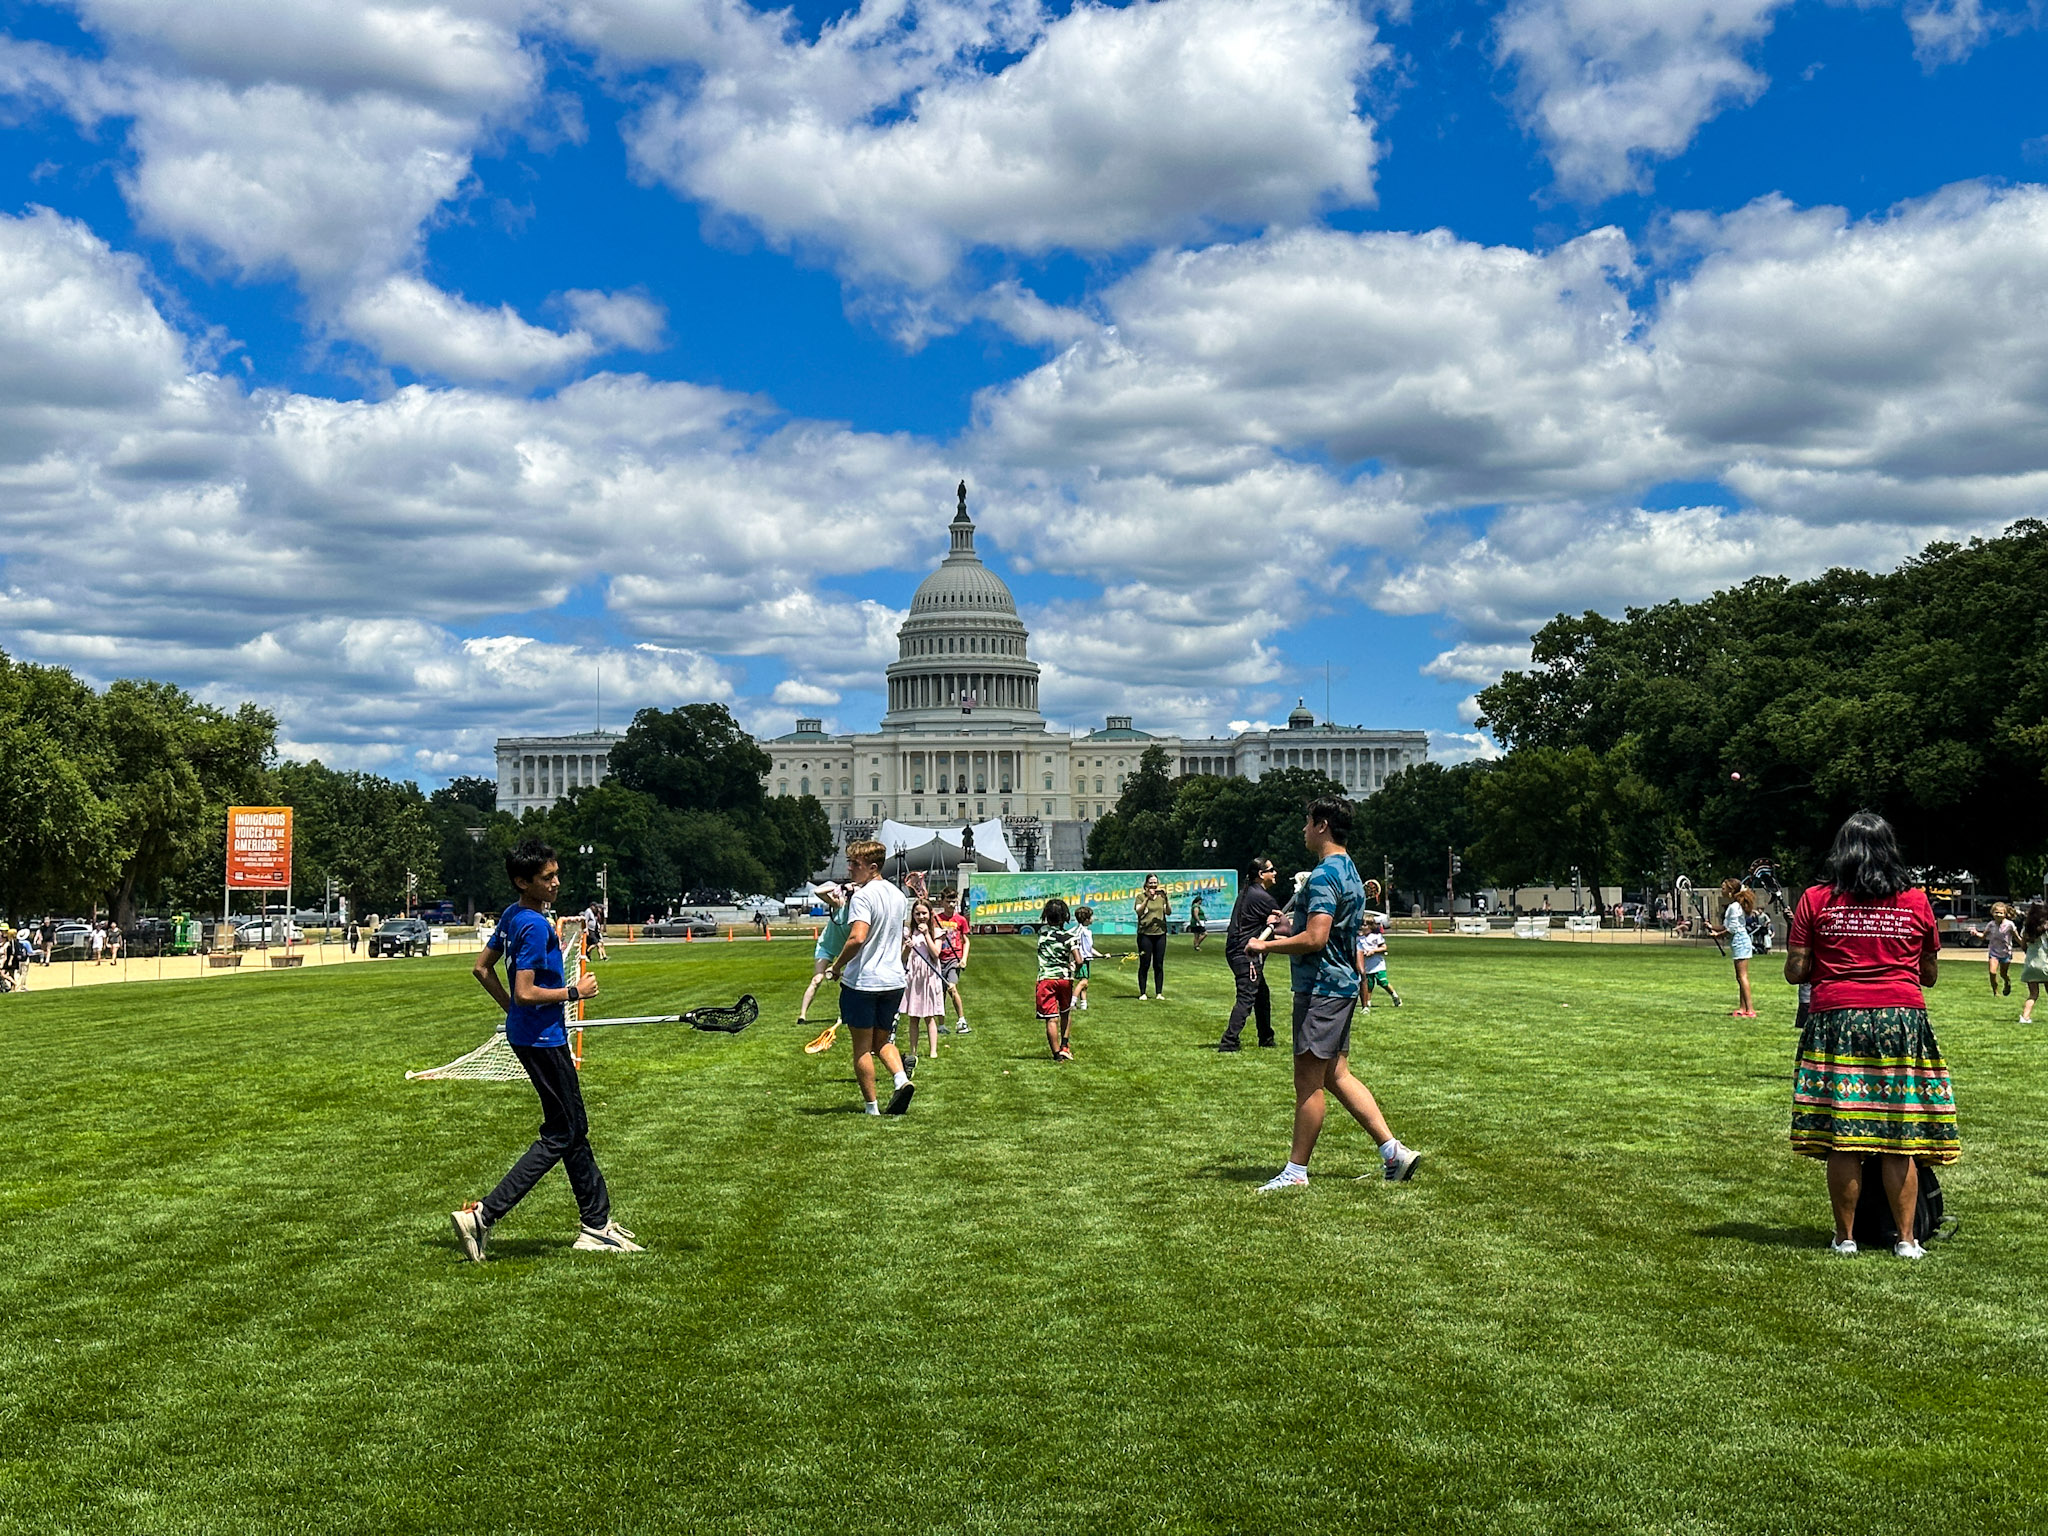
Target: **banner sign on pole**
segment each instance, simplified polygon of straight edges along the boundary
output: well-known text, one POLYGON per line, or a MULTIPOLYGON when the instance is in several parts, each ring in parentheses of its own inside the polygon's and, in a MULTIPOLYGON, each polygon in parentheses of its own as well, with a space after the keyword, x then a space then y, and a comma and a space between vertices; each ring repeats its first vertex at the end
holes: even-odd
POLYGON ((979 872, 970 877, 969 914, 975 924, 1036 924, 1045 900, 1058 895, 1072 908, 1088 904, 1096 913, 1092 929, 1098 934, 1133 934, 1136 928, 1133 906, 1148 873, 1156 873, 1171 904, 1171 923, 1184 928, 1193 896, 1202 896, 1207 924, 1219 931, 1227 922, 1237 897, 1237 875, 1231 870, 1162 870, 1152 871, 1032 872, 1023 873, 979 872))
POLYGON ((226 886, 231 889, 288 889, 291 882, 292 852, 292 807, 231 807, 228 811, 226 886))

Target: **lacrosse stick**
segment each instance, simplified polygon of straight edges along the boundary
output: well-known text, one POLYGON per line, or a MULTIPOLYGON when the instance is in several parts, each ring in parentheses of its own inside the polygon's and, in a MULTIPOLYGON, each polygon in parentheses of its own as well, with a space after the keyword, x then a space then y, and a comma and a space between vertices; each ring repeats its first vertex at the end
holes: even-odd
POLYGON ((700 1031, 738 1034, 758 1018, 758 1005, 752 995, 743 995, 735 1004, 723 1006, 705 1006, 674 1014, 580 1020, 576 1027, 582 1029, 618 1026, 669 1023, 685 1023, 700 1031))

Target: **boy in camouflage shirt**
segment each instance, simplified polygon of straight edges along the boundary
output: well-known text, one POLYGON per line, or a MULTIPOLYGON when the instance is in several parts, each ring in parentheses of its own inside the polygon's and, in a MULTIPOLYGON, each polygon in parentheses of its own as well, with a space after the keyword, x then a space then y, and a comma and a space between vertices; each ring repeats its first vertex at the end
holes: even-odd
POLYGON ((1036 1002, 1038 1016, 1045 1024, 1048 1046, 1055 1063, 1073 1060, 1069 1040, 1075 971, 1081 942, 1066 926, 1071 915, 1065 901, 1053 896, 1042 907, 1036 947, 1038 967, 1036 1002))

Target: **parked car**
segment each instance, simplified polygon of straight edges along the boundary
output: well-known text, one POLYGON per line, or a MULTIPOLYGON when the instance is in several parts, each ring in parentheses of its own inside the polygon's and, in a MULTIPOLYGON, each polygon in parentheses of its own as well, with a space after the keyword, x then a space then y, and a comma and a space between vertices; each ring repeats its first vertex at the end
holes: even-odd
POLYGON ((711 938, 719 935, 719 924, 706 914, 683 914, 666 917, 645 925, 642 931, 647 938, 711 938))
POLYGON ((277 917, 265 919, 259 917, 240 922, 236 928, 236 943, 241 946, 261 946, 305 943, 305 931, 297 925, 277 917))
POLYGON ((127 953, 133 958, 151 957, 170 952, 176 935, 176 925, 172 919, 163 917, 140 917, 125 930, 124 937, 127 953))
POLYGON ((428 925, 417 919, 400 918, 384 922, 370 937, 368 951, 370 956, 424 956, 430 953, 432 938, 428 925))
POLYGON ((64 921, 56 926, 48 959, 54 961, 85 959, 90 957, 90 925, 82 922, 64 921))

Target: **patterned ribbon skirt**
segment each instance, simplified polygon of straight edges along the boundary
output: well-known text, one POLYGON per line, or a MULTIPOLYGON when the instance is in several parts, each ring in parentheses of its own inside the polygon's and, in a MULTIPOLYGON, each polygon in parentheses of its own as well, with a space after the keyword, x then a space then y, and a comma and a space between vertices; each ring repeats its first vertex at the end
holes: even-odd
POLYGON ((1928 1163, 1947 1166, 1959 1158, 1960 1148, 1951 1080, 1924 1008, 1865 1008, 1810 1012, 1801 1036, 1796 1065, 1791 1126, 1791 1147, 1805 1156, 1824 1157, 1836 1151, 1906 1155, 1928 1163))

